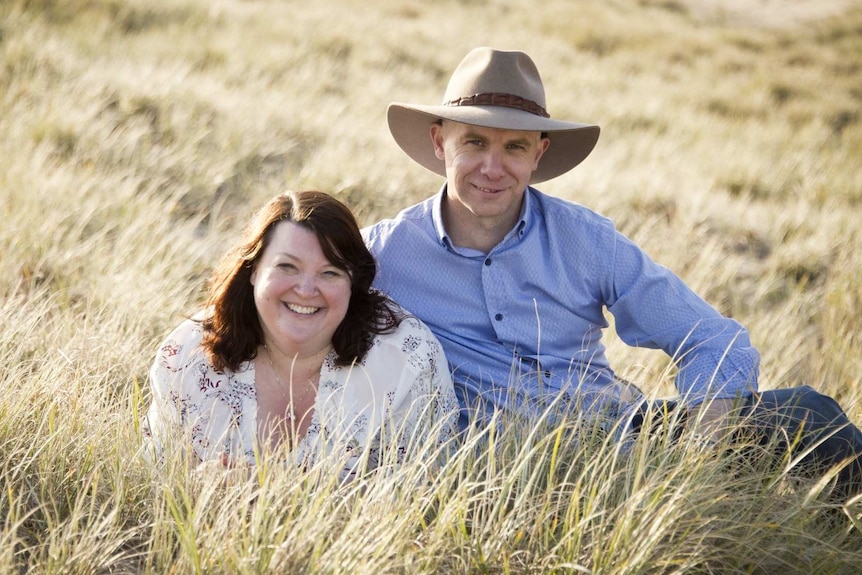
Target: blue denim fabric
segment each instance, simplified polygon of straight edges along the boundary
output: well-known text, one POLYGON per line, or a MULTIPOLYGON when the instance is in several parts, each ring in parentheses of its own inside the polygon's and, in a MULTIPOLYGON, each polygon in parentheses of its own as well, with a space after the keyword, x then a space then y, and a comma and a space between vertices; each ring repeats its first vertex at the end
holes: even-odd
POLYGON ((862 492, 862 433, 848 418, 837 402, 832 398, 816 391, 807 385, 792 388, 764 391, 754 395, 748 401, 747 408, 756 434, 763 446, 774 439, 779 451, 786 451, 791 443, 793 455, 802 453, 811 448, 811 452, 802 462, 813 474, 836 465, 846 463, 838 473, 833 496, 841 500, 862 492), (793 444, 798 435, 799 441, 793 444), (776 437, 776 431, 782 432, 776 437))
MULTIPOLYGON (((744 427, 737 432, 739 437, 756 441, 760 446, 774 445, 776 460, 789 451, 792 458, 808 452, 800 462, 798 469, 815 478, 836 465, 842 465, 830 496, 832 500, 840 502, 862 492, 862 432, 851 422, 837 402, 832 398, 803 385, 798 387, 763 391, 748 395, 740 414, 744 427)), ((650 423, 652 431, 658 431, 674 413, 680 402, 673 399, 644 402, 632 419, 632 429, 635 434, 641 432, 645 423, 650 423)), ((685 424, 672 427, 673 439, 680 439, 685 424)))

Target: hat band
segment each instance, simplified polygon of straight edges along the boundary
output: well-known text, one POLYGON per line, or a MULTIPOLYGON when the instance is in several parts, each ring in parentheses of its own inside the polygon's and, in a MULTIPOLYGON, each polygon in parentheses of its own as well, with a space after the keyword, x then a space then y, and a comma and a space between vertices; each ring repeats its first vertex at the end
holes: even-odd
POLYGON ((533 101, 515 95, 504 93, 483 93, 444 102, 444 105, 456 107, 461 106, 498 106, 512 108, 528 112, 532 114, 548 118, 550 117, 545 108, 533 101))

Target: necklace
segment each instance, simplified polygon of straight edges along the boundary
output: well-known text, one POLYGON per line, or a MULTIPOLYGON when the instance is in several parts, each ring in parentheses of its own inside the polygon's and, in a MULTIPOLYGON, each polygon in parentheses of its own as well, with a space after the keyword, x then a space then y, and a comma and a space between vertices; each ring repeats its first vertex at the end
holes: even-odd
MULTIPOLYGON (((272 359, 272 355, 266 344, 263 344, 271 370, 274 376, 279 390, 283 392, 284 386, 274 366, 272 359)), ((293 402, 292 386, 289 391, 290 395, 286 416, 288 421, 292 424, 296 418, 293 402)))
MULTIPOLYGON (((274 365, 272 358, 272 354, 265 343, 262 345, 266 352, 268 362, 276 382, 279 391, 284 396, 285 387, 274 365)), ((289 393, 287 411, 285 415, 288 421, 292 424, 296 422, 296 415, 294 405, 294 394, 293 385, 286 386, 289 393)), ((317 391, 317 385, 313 382, 311 388, 312 392, 316 395, 317 391)), ((294 363, 291 367, 291 381, 296 360, 294 357, 294 363)), ((328 353, 329 349, 324 349, 323 352, 328 353)))

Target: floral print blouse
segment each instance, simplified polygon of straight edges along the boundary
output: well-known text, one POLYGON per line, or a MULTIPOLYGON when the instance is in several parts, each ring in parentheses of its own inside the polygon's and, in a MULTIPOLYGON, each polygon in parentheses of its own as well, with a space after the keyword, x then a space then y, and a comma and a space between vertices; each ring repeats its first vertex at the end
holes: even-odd
MULTIPOLYGON (((408 450, 408 444, 432 440, 442 445, 457 433, 458 404, 444 354, 438 340, 422 322, 408 315, 394 332, 377 336, 364 360, 347 367, 336 367, 334 351, 325 358, 321 371, 311 424, 291 454, 301 466, 311 465, 320 456, 340 452, 344 458, 342 476, 354 474, 365 450, 370 463, 375 464, 383 444, 396 447, 399 461, 408 450)), ((202 326, 195 318, 178 326, 159 347, 150 371, 152 402, 142 426, 148 456, 160 457, 168 444, 188 448, 198 462, 223 458, 225 454, 254 463, 258 429, 254 361, 247 361, 236 371, 215 372, 201 346, 202 326)))

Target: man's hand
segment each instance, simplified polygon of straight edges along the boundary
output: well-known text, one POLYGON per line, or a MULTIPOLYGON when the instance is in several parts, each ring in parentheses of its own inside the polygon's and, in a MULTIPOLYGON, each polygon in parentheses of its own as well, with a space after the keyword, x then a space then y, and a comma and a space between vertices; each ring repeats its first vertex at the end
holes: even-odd
POLYGON ((735 404, 735 400, 730 398, 707 400, 696 406, 690 408, 688 419, 691 431, 696 435, 704 438, 713 443, 718 442, 727 431, 730 424, 729 415, 735 404))

